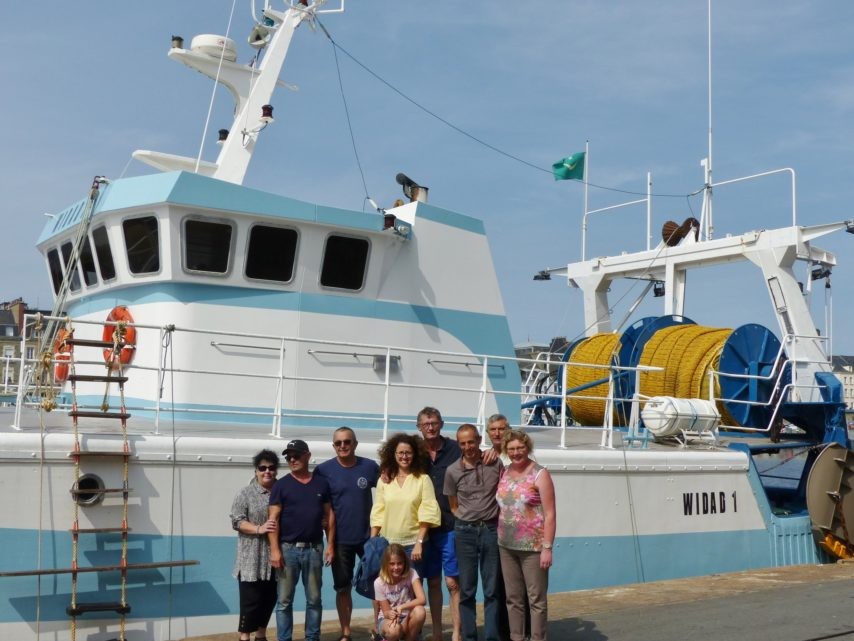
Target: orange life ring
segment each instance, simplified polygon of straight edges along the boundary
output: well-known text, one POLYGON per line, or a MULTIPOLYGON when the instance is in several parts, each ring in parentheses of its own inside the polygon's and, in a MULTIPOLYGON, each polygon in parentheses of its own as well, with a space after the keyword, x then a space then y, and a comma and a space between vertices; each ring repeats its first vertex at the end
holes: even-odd
POLYGON ((117 306, 111 310, 105 321, 102 337, 103 341, 119 345, 119 349, 105 348, 103 352, 104 360, 113 370, 119 369, 120 365, 129 365, 132 361, 135 354, 137 335, 136 329, 132 324, 134 320, 130 312, 126 306, 117 306), (119 332, 118 340, 114 340, 114 333, 119 332))
POLYGON ((69 363, 71 358, 71 354, 74 346, 67 341, 73 338, 73 331, 65 329, 60 329, 57 334, 54 346, 54 378, 56 382, 65 382, 69 374, 69 363))

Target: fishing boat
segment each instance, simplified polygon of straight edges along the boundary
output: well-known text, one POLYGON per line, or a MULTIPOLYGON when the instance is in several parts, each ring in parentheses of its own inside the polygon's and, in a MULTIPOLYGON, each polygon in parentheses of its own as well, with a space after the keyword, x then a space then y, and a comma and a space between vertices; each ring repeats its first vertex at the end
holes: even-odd
MULTIPOLYGON (((483 221, 428 203, 428 188, 400 173, 401 202, 369 212, 341 210, 243 186, 256 143, 275 119, 271 101, 293 36, 339 8, 316 0, 266 7, 246 34, 258 54, 250 65, 238 63, 234 41, 211 34, 172 41, 169 57, 225 85, 235 100, 234 122, 220 133, 221 150, 215 162, 143 149, 133 155, 159 172, 120 180, 97 176, 84 196, 50 218, 37 242, 55 293, 54 311, 26 317, 26 335, 39 337, 39 354, 23 363, 15 406, 0 413, 0 475, 4 513, 16 515, 0 527, 0 631, 4 638, 115 638, 164 640, 232 630, 236 624, 237 587, 231 573, 235 537, 227 517, 233 495, 248 479, 251 456, 299 436, 310 443, 314 465, 333 456, 331 433, 342 424, 359 433, 361 455, 370 455, 390 432, 414 429, 414 415, 425 405, 440 407, 448 430, 465 421, 484 428, 489 415, 502 412, 534 434, 537 460, 553 473, 558 499, 556 554, 549 589, 556 592, 779 565, 822 562, 852 553, 847 531, 850 454, 840 383, 830 370, 826 340, 817 332, 806 298, 837 264, 834 255, 813 243, 829 233, 854 230, 852 220, 813 226, 790 225, 713 239, 710 183, 702 218, 665 223, 660 241, 638 252, 588 259, 539 272, 538 280, 562 278, 582 292, 587 334, 561 351, 529 360, 516 358, 483 221), (779 326, 774 330, 753 323, 733 328, 711 328, 684 315, 688 273, 698 267, 744 261, 760 270, 779 326), (660 294, 664 309, 654 317, 612 319, 609 288, 621 278, 639 284, 637 299, 660 294)), ((330 579, 324 585, 326 616, 335 616, 330 579)))

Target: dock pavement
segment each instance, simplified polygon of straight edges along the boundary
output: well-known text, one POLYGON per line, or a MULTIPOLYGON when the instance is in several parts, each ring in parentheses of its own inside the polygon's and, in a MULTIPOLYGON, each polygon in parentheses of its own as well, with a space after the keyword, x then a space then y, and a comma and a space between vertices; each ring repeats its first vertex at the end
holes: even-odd
MULTIPOLYGON (((549 641, 854 641, 854 563, 841 562, 836 564, 791 566, 554 594, 549 595, 549 641)), ((336 641, 340 638, 337 618, 323 617, 321 641, 336 641)), ((372 621, 365 617, 353 620, 353 641, 368 641, 372 621)), ((188 638, 184 641, 236 641, 236 630, 227 633, 188 638)), ((294 625, 294 641, 303 640, 302 626, 294 625)), ((444 641, 451 641, 449 622, 446 615, 444 641)), ((267 635, 273 641, 274 619, 267 635)), ((478 621, 482 626, 482 611, 478 621)))

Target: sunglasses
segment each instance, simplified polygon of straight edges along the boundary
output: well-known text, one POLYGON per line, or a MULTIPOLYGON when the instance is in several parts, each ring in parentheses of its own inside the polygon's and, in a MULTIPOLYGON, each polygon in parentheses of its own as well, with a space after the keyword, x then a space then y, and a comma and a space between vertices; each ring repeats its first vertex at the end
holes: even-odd
POLYGON ((341 440, 337 440, 333 442, 334 447, 351 446, 353 442, 352 439, 343 439, 341 440))
POLYGON ((302 458, 303 454, 290 454, 290 453, 284 455, 285 460, 289 462, 293 460, 298 460, 302 458))
POLYGON ((277 466, 272 465, 266 466, 268 465, 259 465, 256 469, 260 472, 268 472, 266 471, 276 472, 277 470, 277 466))

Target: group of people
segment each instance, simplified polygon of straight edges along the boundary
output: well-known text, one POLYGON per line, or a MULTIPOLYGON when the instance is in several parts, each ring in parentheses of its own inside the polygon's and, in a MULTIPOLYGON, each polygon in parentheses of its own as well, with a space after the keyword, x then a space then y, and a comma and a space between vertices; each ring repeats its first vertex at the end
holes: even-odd
POLYGON ((279 460, 274 451, 263 450, 254 457, 255 478, 236 495, 231 512, 232 525, 238 533, 238 550, 234 570, 240 593, 239 640, 266 640, 266 626, 275 607, 278 641, 292 641, 293 601, 297 583, 302 580, 306 598, 305 641, 320 641, 322 565, 331 566, 342 641, 351 641, 352 587, 357 558, 362 556, 369 538, 382 537, 388 541, 374 585, 376 629, 371 640, 412 641, 419 638, 430 608, 433 641, 442 640, 443 577, 449 596, 454 641, 477 641, 476 598, 479 576, 484 603, 485 641, 546 640, 548 575, 556 526, 554 488, 550 473, 532 459, 533 444, 526 432, 510 429, 506 418, 496 413, 486 421, 492 447, 482 451, 480 433, 473 424, 461 424, 454 440, 440 434, 444 425, 440 411, 427 406, 417 415, 418 434, 397 433, 379 448, 379 462, 356 455, 357 437, 350 427, 341 427, 332 434, 336 456, 309 470, 311 452, 304 440, 290 440, 283 453, 291 473, 277 480, 279 460), (427 595, 421 583, 427 578, 427 595))

